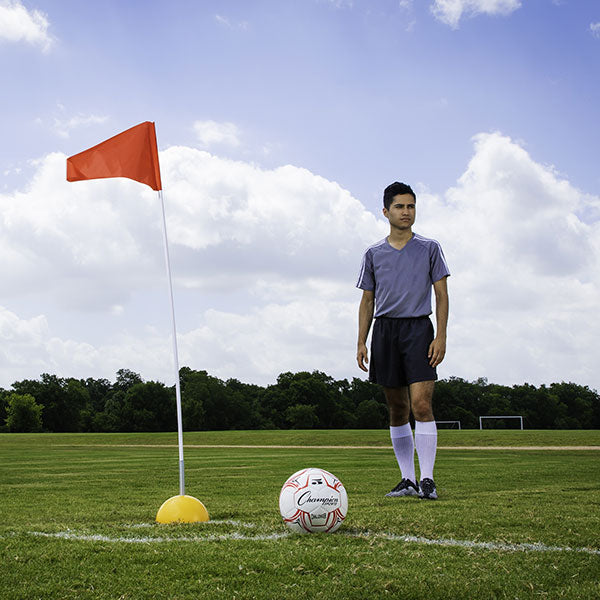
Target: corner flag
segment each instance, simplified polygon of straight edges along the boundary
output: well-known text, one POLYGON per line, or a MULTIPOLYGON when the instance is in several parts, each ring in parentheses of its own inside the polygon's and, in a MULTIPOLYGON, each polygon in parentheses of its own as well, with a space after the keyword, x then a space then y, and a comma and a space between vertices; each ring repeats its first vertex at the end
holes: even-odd
POLYGON ((143 122, 93 147, 68 158, 67 163, 67 181, 74 181, 118 177, 126 177, 150 186, 153 190, 158 191, 162 189, 155 129, 154 122, 143 122))
POLYGON ((147 185, 157 192, 161 203, 162 211, 164 250, 171 308, 173 352, 178 428, 179 463, 179 482, 180 494, 169 499, 161 507, 157 515, 157 522, 188 522, 209 521, 208 513, 202 503, 195 498, 185 495, 182 412, 178 354, 174 304, 165 211, 160 172, 155 126, 153 122, 146 121, 123 132, 89 149, 67 158, 67 180, 71 182, 91 179, 125 177, 147 185))

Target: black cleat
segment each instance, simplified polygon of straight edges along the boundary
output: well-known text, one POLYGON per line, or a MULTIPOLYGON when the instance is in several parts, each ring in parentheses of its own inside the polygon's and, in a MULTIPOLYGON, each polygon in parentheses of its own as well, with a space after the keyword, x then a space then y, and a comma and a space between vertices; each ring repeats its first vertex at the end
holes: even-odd
POLYGON ((423 499, 430 499, 434 500, 438 498, 436 488, 435 482, 430 478, 426 478, 421 480, 420 484, 419 497, 423 499))
POLYGON ((386 497, 416 496, 419 494, 419 488, 416 484, 409 480, 404 478, 399 484, 388 493, 387 492, 386 497))

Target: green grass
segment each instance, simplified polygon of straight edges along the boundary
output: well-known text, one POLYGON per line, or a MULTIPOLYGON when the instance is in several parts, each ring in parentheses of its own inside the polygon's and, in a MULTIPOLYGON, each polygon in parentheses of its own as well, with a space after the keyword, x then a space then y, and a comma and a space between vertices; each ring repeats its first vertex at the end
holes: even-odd
POLYGON ((185 433, 186 492, 202 500, 212 517, 209 524, 160 526, 153 521, 161 502, 178 492, 177 436, 173 434, 74 434, 0 435, 0 488, 3 518, 0 527, 1 598, 158 598, 252 598, 263 599, 302 598, 600 598, 600 554, 573 551, 580 548, 600 550, 600 450, 517 450, 518 446, 600 446, 600 432, 440 430, 439 446, 457 448, 439 451, 435 468, 440 499, 435 502, 382 497, 398 481, 398 471, 386 431, 212 432, 185 433), (337 534, 304 536, 294 535, 261 540, 256 537, 287 533, 276 508, 279 490, 288 475, 305 466, 320 466, 341 478, 349 495, 349 516, 337 534), (433 545, 405 540, 402 536, 496 544, 489 548, 433 545), (507 549, 501 544, 544 544, 543 550, 507 549), (504 450, 461 450, 460 446, 504 446, 504 450), (306 447, 317 446, 369 446, 336 450, 306 447), (70 534, 76 538, 43 537, 39 534, 70 534), (288 446, 297 448, 246 448, 240 446, 288 446), (193 445, 228 445, 240 448, 197 447, 193 445), (133 537, 147 541, 127 544, 133 537))

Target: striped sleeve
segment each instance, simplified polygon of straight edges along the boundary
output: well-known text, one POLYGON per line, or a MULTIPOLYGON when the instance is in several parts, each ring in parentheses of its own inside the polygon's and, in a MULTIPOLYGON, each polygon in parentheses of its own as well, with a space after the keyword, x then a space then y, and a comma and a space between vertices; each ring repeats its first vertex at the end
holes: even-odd
POLYGON ((445 277, 449 276, 450 272, 441 246, 436 240, 432 240, 430 255, 430 270, 432 283, 434 283, 445 277))
POLYGON ((375 284, 373 270, 372 254, 369 248, 363 256, 361 267, 356 287, 364 290, 371 291, 375 290, 375 284))

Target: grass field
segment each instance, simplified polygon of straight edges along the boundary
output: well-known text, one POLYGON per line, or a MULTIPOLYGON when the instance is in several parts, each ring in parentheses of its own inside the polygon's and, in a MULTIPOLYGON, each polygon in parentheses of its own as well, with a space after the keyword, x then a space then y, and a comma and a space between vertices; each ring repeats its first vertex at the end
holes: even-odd
POLYGON ((51 598, 193 599, 424 598, 600 598, 600 432, 440 430, 436 477, 440 500, 390 499, 383 496, 400 478, 386 431, 294 431, 185 433, 186 492, 202 500, 210 512, 210 523, 190 525, 155 525, 155 514, 164 500, 178 493, 178 459, 175 434, 0 434, 0 486, 2 517, 0 528, 0 598, 20 599, 51 598), (280 487, 290 474, 305 466, 320 466, 341 478, 350 497, 348 519, 335 534, 298 535, 287 533, 276 508, 280 487))

